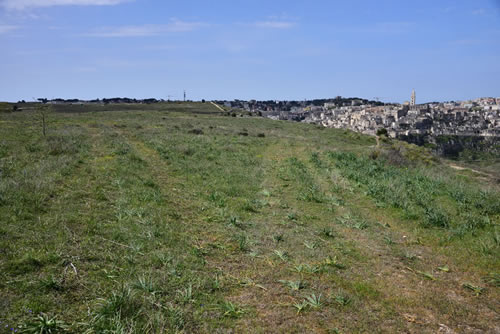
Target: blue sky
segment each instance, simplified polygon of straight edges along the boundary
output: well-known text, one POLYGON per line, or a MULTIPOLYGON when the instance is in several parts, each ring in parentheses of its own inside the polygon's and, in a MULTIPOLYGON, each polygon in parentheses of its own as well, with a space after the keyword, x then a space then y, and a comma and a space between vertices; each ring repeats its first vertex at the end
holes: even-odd
POLYGON ((0 0, 0 42, 3 47, 0 53, 0 100, 9 101, 46 97, 80 98, 85 99, 123 96, 139 98, 173 96, 180 99, 185 88, 190 99, 307 99, 341 96, 354 96, 400 102, 408 100, 412 89, 416 89, 418 102, 468 99, 485 96, 500 96, 500 0, 417 0, 338 1, 330 0, 99 0, 0 0))

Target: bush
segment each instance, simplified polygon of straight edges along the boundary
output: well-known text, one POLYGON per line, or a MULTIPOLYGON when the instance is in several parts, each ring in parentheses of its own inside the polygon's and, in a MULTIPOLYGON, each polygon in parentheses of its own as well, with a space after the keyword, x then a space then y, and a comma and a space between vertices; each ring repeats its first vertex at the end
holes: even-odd
POLYGON ((450 224, 449 218, 447 214, 444 212, 440 210, 435 208, 430 207, 425 209, 425 216, 423 224, 428 227, 433 227, 448 228, 450 224))
POLYGON ((380 150, 376 150, 372 151, 369 155, 369 157, 373 160, 377 160, 380 156, 381 153, 380 150))
POLYGON ((189 131, 189 133, 198 135, 202 135, 204 133, 202 129, 195 128, 197 129, 193 129, 189 131))
POLYGON ((376 133, 377 136, 386 136, 388 135, 388 131, 384 128, 380 128, 382 129, 378 129, 376 133))
POLYGON ((392 149, 388 150, 383 150, 381 153, 381 157, 385 160, 391 165, 396 166, 405 166, 410 164, 409 162, 403 155, 399 149, 392 149))

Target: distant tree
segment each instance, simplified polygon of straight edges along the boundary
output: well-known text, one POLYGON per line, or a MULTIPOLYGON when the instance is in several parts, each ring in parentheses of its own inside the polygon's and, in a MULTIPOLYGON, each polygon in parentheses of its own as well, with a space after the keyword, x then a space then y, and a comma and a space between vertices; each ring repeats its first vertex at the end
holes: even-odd
POLYGON ((202 99, 202 103, 205 103, 206 102, 205 99, 202 99))
POLYGON ((18 106, 16 105, 13 106, 13 111, 18 111, 18 106))
POLYGON ((387 129, 383 128, 379 129, 378 129, 376 133, 377 136, 383 136, 381 135, 387 136, 388 134, 388 133, 387 129))

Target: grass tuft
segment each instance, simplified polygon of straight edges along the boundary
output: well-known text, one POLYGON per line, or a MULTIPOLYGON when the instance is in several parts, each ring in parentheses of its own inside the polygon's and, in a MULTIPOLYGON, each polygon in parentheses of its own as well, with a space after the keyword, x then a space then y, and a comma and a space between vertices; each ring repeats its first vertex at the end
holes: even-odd
POLYGON ((238 305, 228 301, 224 301, 224 302, 220 304, 220 309, 222 310, 223 314, 224 317, 237 318, 238 318, 245 314, 247 311, 238 305))

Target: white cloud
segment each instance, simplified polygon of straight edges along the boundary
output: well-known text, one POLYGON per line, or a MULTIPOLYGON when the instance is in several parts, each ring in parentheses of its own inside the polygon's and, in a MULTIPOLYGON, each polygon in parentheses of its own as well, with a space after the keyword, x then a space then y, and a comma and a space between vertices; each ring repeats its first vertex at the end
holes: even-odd
POLYGON ((0 0, 0 5, 7 9, 16 10, 22 10, 30 8, 42 7, 46 7, 68 5, 95 5, 99 6, 104 5, 115 5, 129 1, 130 0, 0 0))
POLYGON ((19 29, 19 26, 11 25, 0 25, 0 35, 3 34, 5 34, 14 30, 19 29))
POLYGON ((257 22, 253 25, 260 28, 281 29, 287 29, 292 28, 295 24, 294 22, 286 21, 273 21, 269 20, 271 21, 263 21, 257 22))
POLYGON ((176 32, 187 32, 195 30, 207 24, 199 22, 189 22, 176 19, 172 19, 170 23, 166 24, 150 24, 135 26, 108 27, 99 29, 93 32, 85 34, 85 36, 94 37, 141 37, 163 35, 161 34, 176 32))

